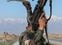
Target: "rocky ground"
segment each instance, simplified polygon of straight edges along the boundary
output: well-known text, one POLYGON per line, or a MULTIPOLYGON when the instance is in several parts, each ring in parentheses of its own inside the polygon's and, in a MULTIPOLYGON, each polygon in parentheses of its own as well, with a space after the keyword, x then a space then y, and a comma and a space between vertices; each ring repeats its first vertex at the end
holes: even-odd
MULTIPOLYGON (((15 41, 17 41, 19 36, 18 36, 14 34, 13 34, 3 33, 5 34, 0 34, 0 45, 13 45, 14 42, 16 45, 17 42, 15 41)), ((48 34, 50 41, 51 45, 62 45, 62 34, 48 34)))
POLYGON ((13 43, 14 43, 18 40, 18 36, 14 34, 10 34, 6 32, 2 34, 0 34, 0 45, 13 45, 13 43))
POLYGON ((48 37, 51 39, 62 39, 62 34, 48 34, 48 37))

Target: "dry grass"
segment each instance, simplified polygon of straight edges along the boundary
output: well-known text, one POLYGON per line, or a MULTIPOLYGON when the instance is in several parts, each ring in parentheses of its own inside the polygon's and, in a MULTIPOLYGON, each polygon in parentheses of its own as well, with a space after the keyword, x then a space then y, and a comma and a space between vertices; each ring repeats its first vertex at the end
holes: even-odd
POLYGON ((48 37, 51 39, 62 39, 62 34, 48 34, 48 37))

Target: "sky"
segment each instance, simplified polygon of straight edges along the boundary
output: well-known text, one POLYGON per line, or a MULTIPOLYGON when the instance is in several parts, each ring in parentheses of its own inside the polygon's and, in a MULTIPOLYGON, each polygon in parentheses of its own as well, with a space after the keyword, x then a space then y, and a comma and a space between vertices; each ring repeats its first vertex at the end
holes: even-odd
MULTIPOLYGON (((0 18, 25 18, 27 14, 25 7, 23 6, 21 2, 11 1, 12 2, 7 2, 7 0, 0 0, 0 18)), ((62 15, 62 13, 60 12, 62 12, 61 8, 62 10, 61 2, 62 4, 62 0, 52 0, 53 2, 53 15, 60 16, 62 15)), ((49 3, 47 3, 45 7, 46 16, 47 15, 49 15, 49 3)), ((30 2, 32 6, 33 10, 36 4, 36 0, 34 1, 30 0, 30 2)))
MULTIPOLYGON (((18 33, 18 34, 24 30, 25 30, 26 25, 27 25, 26 19, 27 13, 26 9, 22 4, 21 2, 11 1, 12 2, 7 2, 7 0, 0 0, 0 33, 3 32, 7 31, 6 32, 14 33, 18 33)), ((53 11, 52 15, 53 15, 51 20, 48 25, 48 29, 50 33, 54 33, 52 32, 56 33, 57 30, 57 33, 62 33, 62 5, 61 7, 62 0, 52 0, 53 2, 52 1, 53 5, 52 11, 53 9, 52 13, 53 11), (54 30, 55 30, 55 31, 54 32, 54 30)), ((49 16, 49 1, 48 1, 44 9, 47 16, 49 16)), ((31 4, 32 8, 32 12, 34 8, 36 4, 36 2, 37 0, 34 1, 30 0, 29 0, 31 4)))

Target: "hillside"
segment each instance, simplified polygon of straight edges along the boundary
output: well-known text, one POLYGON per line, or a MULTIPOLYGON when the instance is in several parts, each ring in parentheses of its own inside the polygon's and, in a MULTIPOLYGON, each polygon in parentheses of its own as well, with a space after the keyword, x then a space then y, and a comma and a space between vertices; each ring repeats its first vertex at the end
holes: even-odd
POLYGON ((48 34, 48 37, 51 39, 62 39, 62 34, 48 34))
MULTIPOLYGON (((9 41, 17 39, 15 40, 17 40, 19 36, 14 34, 10 34, 6 32, 3 33, 5 34, 0 34, 0 40, 4 41, 5 40, 9 41)), ((62 39, 62 34, 48 34, 49 39, 62 39)))
POLYGON ((4 40, 8 41, 17 40, 18 36, 14 34, 10 34, 6 32, 3 33, 5 34, 0 34, 0 41, 6 41, 4 40))

